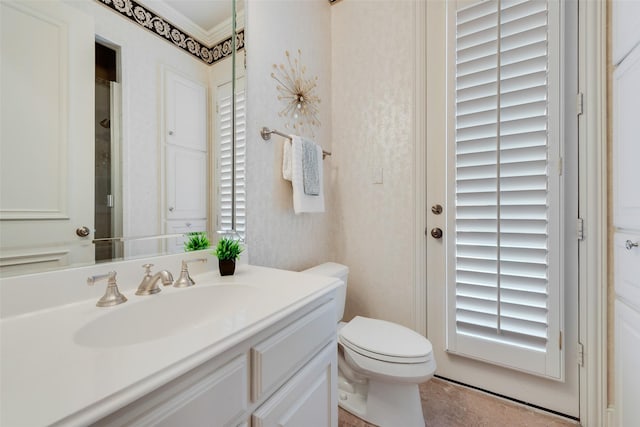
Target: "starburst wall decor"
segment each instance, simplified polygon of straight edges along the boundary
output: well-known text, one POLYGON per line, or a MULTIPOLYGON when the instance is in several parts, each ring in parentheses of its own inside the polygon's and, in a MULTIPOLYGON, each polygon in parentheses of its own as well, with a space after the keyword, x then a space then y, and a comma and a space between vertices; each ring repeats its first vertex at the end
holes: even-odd
POLYGON ((298 57, 292 60, 289 50, 285 52, 287 64, 273 64, 274 72, 271 73, 271 77, 279 83, 276 88, 279 92, 278 99, 284 102, 285 106, 279 113, 280 117, 288 118, 289 120, 285 125, 286 129, 292 127, 295 131, 301 134, 307 131, 313 136, 315 136, 313 127, 320 126, 320 122, 318 118, 320 99, 316 94, 318 77, 307 78, 305 75, 306 69, 301 60, 301 50, 298 50, 298 57))

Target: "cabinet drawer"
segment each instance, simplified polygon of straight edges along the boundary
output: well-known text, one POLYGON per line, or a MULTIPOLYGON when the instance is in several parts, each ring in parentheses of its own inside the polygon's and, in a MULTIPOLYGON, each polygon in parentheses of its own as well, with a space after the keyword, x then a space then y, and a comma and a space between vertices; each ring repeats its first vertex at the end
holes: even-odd
POLYGON ((197 368, 122 409, 97 422, 94 426, 113 426, 199 427, 206 421, 205 425, 218 426, 227 426, 236 425, 239 419, 248 409, 247 389, 248 377, 247 357, 243 354, 223 365, 211 364, 197 368))
POLYGON ((253 401, 257 401, 266 393, 278 386, 294 373, 331 339, 335 338, 336 332, 335 304, 332 300, 299 319, 279 332, 256 345, 251 350, 252 379, 251 396, 253 401))

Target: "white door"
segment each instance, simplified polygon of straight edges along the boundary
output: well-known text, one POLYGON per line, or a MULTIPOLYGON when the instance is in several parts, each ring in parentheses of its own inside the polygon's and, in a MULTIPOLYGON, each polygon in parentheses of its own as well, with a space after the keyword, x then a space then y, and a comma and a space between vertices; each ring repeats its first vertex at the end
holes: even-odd
POLYGON ((442 213, 429 212, 427 225, 436 237, 428 236, 427 252, 428 332, 438 365, 437 375, 574 417, 579 417, 578 313, 577 168, 577 114, 575 103, 577 80, 577 58, 570 59, 577 50, 576 2, 563 2, 489 0, 482 2, 428 2, 428 21, 427 122, 427 205, 442 205, 442 213))
POLYGON ((640 159, 640 145, 638 137, 640 126, 638 115, 640 105, 640 1, 613 1, 611 5, 612 17, 612 34, 613 88, 611 118, 613 139, 612 162, 613 198, 613 249, 615 296, 614 317, 614 401, 616 426, 624 427, 637 424, 640 417, 638 398, 640 391, 640 372, 637 368, 637 355, 640 350, 640 246, 640 192, 638 188, 638 163, 640 159))
POLYGON ((19 273, 26 267, 30 271, 58 266, 92 262, 94 258, 94 249, 91 243, 93 233, 94 165, 94 34, 92 18, 58 1, 1 1, 0 6, 1 71, 0 196, 0 266, 2 273, 19 273), (86 227, 88 236, 77 236, 76 229, 86 227))
POLYGON ((164 70, 164 96, 163 100, 165 144, 165 217, 167 221, 165 231, 173 228, 172 220, 207 220, 207 187, 208 169, 207 165, 208 149, 207 126, 207 89, 205 85, 183 77, 169 70, 164 70))

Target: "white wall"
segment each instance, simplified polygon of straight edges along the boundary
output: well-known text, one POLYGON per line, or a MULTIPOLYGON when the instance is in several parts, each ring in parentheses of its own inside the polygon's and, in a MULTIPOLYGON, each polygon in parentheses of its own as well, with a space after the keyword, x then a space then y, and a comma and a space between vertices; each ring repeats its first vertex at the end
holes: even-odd
POLYGON ((332 231, 336 245, 336 260, 350 267, 346 320, 355 315, 376 317, 413 327, 414 227, 415 208, 414 155, 416 141, 414 137, 415 49, 415 1, 396 1, 348 0, 332 5, 332 110, 335 177, 335 225, 332 231), (373 174, 383 168, 383 184, 374 184, 373 174))
POLYGON ((248 0, 246 5, 247 29, 245 37, 247 41, 247 89, 249 109, 247 127, 247 243, 252 264, 299 270, 331 259, 330 243, 337 239, 330 234, 332 221, 338 220, 332 201, 332 177, 331 166, 336 160, 335 156, 324 161, 326 213, 303 214, 297 215, 293 213, 291 184, 281 177, 282 139, 275 135, 269 143, 262 140, 258 131, 265 125, 285 132, 285 121, 277 115, 283 106, 277 98, 276 82, 271 77, 273 63, 285 63, 285 50, 297 55, 298 48, 302 50, 302 62, 307 66, 307 76, 318 76, 318 94, 321 99, 320 110, 320 127, 315 133, 315 140, 326 150, 332 150, 331 131, 331 72, 330 7, 327 0, 248 0))
POLYGON ((186 77, 207 85, 209 66, 181 51, 173 45, 94 1, 69 1, 70 5, 81 9, 95 18, 95 29, 97 38, 121 48, 122 81, 122 115, 124 235, 129 236, 153 235, 162 233, 161 215, 161 200, 162 192, 161 179, 162 161, 160 148, 162 143, 160 133, 162 105, 161 100, 161 67, 167 65, 186 77))

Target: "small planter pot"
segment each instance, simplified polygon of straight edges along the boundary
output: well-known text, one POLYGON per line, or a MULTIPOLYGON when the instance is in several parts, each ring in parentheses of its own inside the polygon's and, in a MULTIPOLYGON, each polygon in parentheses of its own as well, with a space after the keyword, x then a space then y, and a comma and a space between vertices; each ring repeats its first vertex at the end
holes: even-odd
POLYGON ((219 267, 220 275, 223 276, 233 275, 235 271, 235 264, 236 264, 235 260, 219 260, 219 267))

